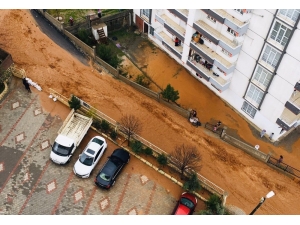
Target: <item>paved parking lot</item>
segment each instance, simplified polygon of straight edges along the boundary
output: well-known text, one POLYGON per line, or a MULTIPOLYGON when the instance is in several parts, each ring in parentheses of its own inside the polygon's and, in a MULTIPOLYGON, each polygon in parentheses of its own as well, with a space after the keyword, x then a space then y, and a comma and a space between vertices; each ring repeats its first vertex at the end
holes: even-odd
MULTIPOLYGON (((22 84, 21 79, 14 78, 13 87, 7 96, 0 102, 0 214, 9 215, 49 215, 53 214, 68 215, 96 214, 111 215, 143 214, 150 215, 163 215, 171 213, 176 201, 164 188, 153 181, 144 174, 130 173, 125 169, 118 178, 114 187, 109 191, 100 189, 94 185, 94 177, 108 157, 117 146, 108 141, 108 148, 89 179, 82 179, 75 176, 72 169, 77 158, 89 140, 97 134, 90 129, 68 165, 62 166, 55 165, 49 158, 51 146, 63 121, 58 115, 53 115, 44 111, 39 101, 38 93, 27 93, 22 84)), ((132 159, 127 166, 132 166, 132 159)))

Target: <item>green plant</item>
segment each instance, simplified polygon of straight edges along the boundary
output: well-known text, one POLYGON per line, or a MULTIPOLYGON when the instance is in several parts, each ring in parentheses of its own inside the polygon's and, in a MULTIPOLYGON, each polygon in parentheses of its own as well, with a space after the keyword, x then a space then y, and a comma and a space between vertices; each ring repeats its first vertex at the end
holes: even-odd
POLYGON ((96 54, 103 60, 116 69, 119 67, 122 61, 122 59, 118 57, 118 55, 114 50, 112 47, 113 46, 102 44, 98 44, 96 48, 96 54))
POLYGON ((110 137, 114 140, 116 140, 117 136, 117 132, 114 130, 112 130, 110 134, 110 137))
POLYGON ((90 36, 88 31, 87 30, 83 28, 79 28, 78 33, 78 35, 77 33, 79 39, 85 43, 85 44, 90 45, 92 44, 92 41, 90 37, 88 36, 90 36))
POLYGON ((105 120, 103 119, 101 122, 101 130, 105 132, 106 133, 107 133, 110 127, 109 123, 105 120))
POLYGON ((139 141, 134 141, 131 145, 132 151, 137 154, 141 154, 143 151, 143 146, 141 142, 139 141))
POLYGON ((150 82, 146 76, 142 75, 138 75, 135 80, 135 82, 144 87, 148 88, 150 84, 150 82))
POLYGON ((152 155, 153 154, 153 150, 151 148, 147 147, 146 148, 145 150, 144 148, 144 153, 147 155, 152 155))
POLYGON ((214 194, 209 197, 209 199, 205 202, 206 208, 207 209, 199 211, 197 214, 202 215, 228 215, 230 214, 228 210, 222 205, 222 202, 220 198, 215 194, 214 194))
POLYGON ((159 156, 158 154, 157 161, 158 162, 160 166, 164 166, 167 165, 168 161, 168 159, 166 155, 164 154, 160 154, 159 156))
POLYGON ((81 106, 81 102, 80 101, 76 96, 72 95, 71 100, 68 101, 68 102, 70 108, 75 110, 75 112, 78 108, 79 110, 81 106))
POLYGON ((201 187, 200 182, 196 173, 194 173, 196 172, 192 173, 184 183, 183 185, 183 189, 190 192, 197 191, 201 190, 201 187))
POLYGON ((93 125, 97 130, 101 129, 101 122, 99 120, 95 120, 93 124, 93 125))
POLYGON ((94 108, 90 108, 87 113, 86 113, 88 117, 93 118, 94 118, 96 113, 96 109, 94 108))
POLYGON ((173 88, 169 83, 167 86, 161 93, 163 97, 164 98, 168 100, 169 103, 170 99, 173 103, 174 102, 179 99, 179 92, 173 88))

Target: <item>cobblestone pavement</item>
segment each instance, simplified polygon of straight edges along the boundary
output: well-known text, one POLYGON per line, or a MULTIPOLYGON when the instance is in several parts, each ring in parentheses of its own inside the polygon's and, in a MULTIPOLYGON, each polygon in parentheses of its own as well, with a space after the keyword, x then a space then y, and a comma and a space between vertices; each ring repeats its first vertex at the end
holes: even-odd
POLYGON ((74 175, 72 168, 80 153, 89 140, 95 134, 90 130, 73 156, 71 162, 65 166, 57 166, 49 160, 51 146, 63 121, 56 115, 52 116, 43 110, 40 104, 38 93, 27 93, 21 82, 21 79, 14 78, 14 84, 7 96, 0 103, 0 214, 7 215, 49 215, 53 214, 68 215, 80 215, 84 214, 93 215, 125 215, 129 214, 166 215, 171 213, 176 201, 165 189, 149 179, 144 174, 129 174, 124 171, 118 178, 114 187, 107 191, 94 186, 94 178, 96 173, 116 147, 113 143, 108 141, 108 148, 89 179, 80 179, 74 175))

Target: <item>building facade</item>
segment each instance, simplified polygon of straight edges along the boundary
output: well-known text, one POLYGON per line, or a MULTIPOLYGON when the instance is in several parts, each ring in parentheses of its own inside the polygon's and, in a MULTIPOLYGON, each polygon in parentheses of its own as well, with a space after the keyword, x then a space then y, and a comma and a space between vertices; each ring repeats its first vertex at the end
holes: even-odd
POLYGON ((267 130, 266 136, 271 136, 273 141, 278 141, 285 137, 300 124, 300 52, 299 9, 225 9, 134 9, 133 21, 143 33, 147 33, 149 38, 189 71, 198 81, 203 83, 230 105, 258 129, 263 129, 267 130))

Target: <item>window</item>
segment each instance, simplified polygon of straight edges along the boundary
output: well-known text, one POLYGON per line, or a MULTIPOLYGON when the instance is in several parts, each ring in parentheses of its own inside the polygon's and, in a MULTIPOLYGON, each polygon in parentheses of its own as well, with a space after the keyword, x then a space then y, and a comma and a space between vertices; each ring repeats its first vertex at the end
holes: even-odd
POLYGON ((151 25, 150 28, 150 32, 149 32, 153 37, 154 35, 154 29, 151 25))
POLYGON ((262 56, 261 60, 265 61, 266 63, 271 65, 271 66, 275 68, 277 64, 281 54, 280 53, 280 52, 273 48, 268 45, 266 45, 266 47, 262 56))
POLYGON ((242 106, 242 110, 246 113, 253 118, 254 118, 255 115, 257 110, 247 102, 245 101, 242 106))
POLYGON ((229 52, 222 48, 222 50, 221 51, 226 55, 230 57, 233 55, 229 52))
POLYGON ((150 9, 142 9, 142 14, 149 18, 150 16, 150 9))
POLYGON ((288 28, 282 24, 276 21, 270 36, 270 38, 279 43, 283 46, 285 46, 291 34, 291 29, 288 28))
POLYGON ((207 14, 207 18, 211 21, 215 23, 216 23, 216 19, 215 19, 212 17, 208 15, 207 14))
POLYGON ((251 83, 246 94, 246 97, 250 98, 247 100, 253 100, 250 102, 253 102, 258 105, 259 105, 262 99, 264 92, 254 85, 252 84, 251 83))
POLYGON ((257 82, 261 84, 265 87, 267 87, 271 79, 272 75, 272 74, 265 69, 264 70, 261 66, 260 67, 259 64, 257 68, 253 79, 257 81, 257 82))
POLYGON ((228 32, 233 35, 236 36, 236 32, 229 27, 227 28, 227 32, 228 32))
POLYGON ((297 19, 299 15, 300 11, 299 9, 280 9, 279 13, 289 18, 295 22, 296 22, 297 19))

